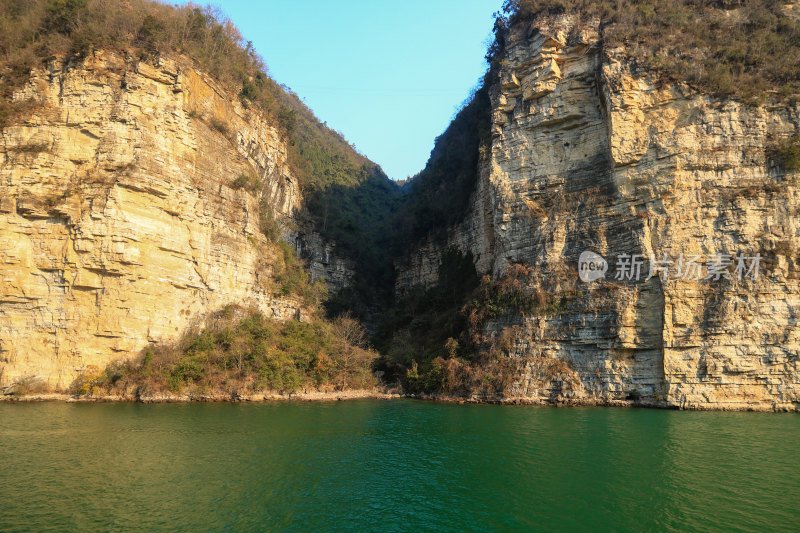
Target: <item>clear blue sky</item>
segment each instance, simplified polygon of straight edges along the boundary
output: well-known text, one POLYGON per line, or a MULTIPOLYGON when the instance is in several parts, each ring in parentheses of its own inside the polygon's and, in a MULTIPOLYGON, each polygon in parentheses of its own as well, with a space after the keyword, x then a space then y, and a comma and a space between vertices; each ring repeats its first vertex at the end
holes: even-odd
POLYGON ((500 9, 503 0, 261 0, 211 0, 239 29, 246 40, 251 40, 268 67, 270 75, 296 92, 323 122, 339 131, 365 155, 380 165, 391 178, 402 179, 423 169, 436 137, 443 132, 460 103, 466 98, 486 68, 484 56, 491 34, 494 12, 500 9))

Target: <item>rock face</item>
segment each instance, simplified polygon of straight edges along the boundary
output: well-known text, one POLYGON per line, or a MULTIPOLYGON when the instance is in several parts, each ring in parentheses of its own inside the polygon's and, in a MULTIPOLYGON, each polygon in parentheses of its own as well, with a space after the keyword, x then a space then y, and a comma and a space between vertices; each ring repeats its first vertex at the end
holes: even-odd
POLYGON ((317 232, 306 230, 294 236, 294 247, 307 263, 312 281, 323 279, 330 294, 334 293, 352 284, 356 266, 353 261, 338 255, 334 243, 324 240, 317 232))
POLYGON ((45 70, 34 71, 29 84, 15 94, 14 101, 35 101, 34 113, 3 130, 0 148, 0 386, 21 377, 39 376, 55 386, 67 386, 79 370, 133 354, 149 343, 176 339, 207 312, 232 303, 254 306, 278 320, 300 316, 300 302, 273 297, 272 268, 276 252, 259 230, 259 199, 269 203, 278 218, 291 217, 299 201, 297 181, 287 172, 285 143, 273 126, 191 67, 165 59, 155 65, 100 52, 69 68, 56 60, 45 70), (242 180, 256 184, 241 188, 242 180))
MULTIPOLYGON (((492 104, 492 144, 481 159, 478 182, 465 220, 442 240, 427 239, 398 264, 396 292, 401 295, 415 285, 432 286, 444 251, 453 248, 472 252, 478 272, 497 279, 509 272, 524 272, 530 292, 547 296, 539 312, 510 312, 485 324, 485 335, 498 338, 517 370, 510 396, 535 401, 570 401, 719 409, 798 409, 800 405, 800 196, 797 173, 786 172, 772 148, 800 130, 800 106, 752 106, 700 94, 687 86, 662 84, 653 73, 639 70, 623 50, 604 48, 596 27, 564 16, 512 27, 489 92, 492 104)), ((85 367, 132 356, 148 343, 175 340, 210 311, 232 303, 250 305, 279 320, 303 316, 301 302, 275 297, 273 269, 279 252, 261 234, 259 203, 266 203, 291 228, 301 199, 298 184, 287 168, 285 142, 269 122, 184 61, 161 60, 155 65, 99 51, 75 66, 52 61, 13 96, 28 113, 3 129, 0 147, 0 386, 34 375, 63 388, 85 367)), ((300 228, 285 235, 308 260, 313 278, 324 277, 334 291, 352 282, 354 267, 316 234, 300 228)))
POLYGON ((486 334, 510 337, 507 353, 519 367, 511 394, 520 398, 719 409, 797 409, 800 404, 800 283, 800 197, 797 173, 787 173, 771 153, 776 140, 795 134, 800 124, 800 106, 753 107, 700 94, 685 86, 660 84, 653 74, 638 70, 622 51, 602 47, 597 28, 564 16, 511 28, 497 77, 490 87, 493 114, 491 151, 482 159, 479 181, 466 221, 451 230, 446 243, 427 242, 411 253, 398 277, 397 292, 401 294, 414 284, 434 284, 442 251, 452 246, 474 253, 478 273, 500 277, 511 264, 520 263, 534 269, 532 285, 549 293, 557 304, 540 313, 516 314, 486 324, 486 334), (583 251, 593 251, 609 262, 605 277, 589 283, 579 281, 578 259, 583 251), (642 262, 639 280, 626 266, 642 262))

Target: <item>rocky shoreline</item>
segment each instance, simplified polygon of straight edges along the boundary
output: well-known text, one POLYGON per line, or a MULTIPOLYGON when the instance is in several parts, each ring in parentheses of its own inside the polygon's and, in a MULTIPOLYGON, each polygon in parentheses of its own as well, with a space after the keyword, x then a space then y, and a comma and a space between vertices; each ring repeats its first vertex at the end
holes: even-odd
POLYGON ((575 407, 592 407, 635 408, 692 411, 759 412, 775 412, 796 413, 800 412, 800 406, 791 407, 784 405, 767 406, 761 403, 755 403, 747 405, 733 404, 723 406, 715 405, 704 406, 700 405, 674 405, 654 403, 644 403, 633 400, 605 400, 594 398, 564 398, 555 400, 547 398, 517 397, 491 398, 472 398, 432 395, 407 395, 406 397, 419 399, 427 401, 466 404, 515 405, 562 407, 566 408, 575 407))
POLYGON ((350 390, 346 391, 315 391, 290 393, 264 392, 249 394, 212 393, 206 394, 178 393, 158 393, 146 395, 128 395, 116 394, 85 396, 63 393, 40 393, 21 396, 10 395, 0 396, 0 402, 24 403, 29 402, 59 401, 70 403, 97 403, 120 402, 155 403, 223 402, 297 401, 338 401, 360 399, 389 399, 406 397, 402 393, 380 390, 350 390))
POLYGON ((326 391, 309 391, 289 393, 267 392, 240 395, 219 392, 204 394, 182 393, 158 393, 146 395, 128 395, 114 394, 90 396, 83 396, 66 393, 39 393, 20 396, 10 395, 0 396, 0 402, 13 403, 52 402, 81 403, 103 403, 120 402, 152 404, 157 403, 244 402, 270 402, 275 401, 322 402, 368 399, 382 400, 415 399, 424 401, 459 404, 512 405, 563 407, 593 407, 638 408, 699 411, 758 412, 800 412, 800 408, 793 409, 783 406, 768 407, 761 404, 706 408, 694 405, 680 406, 671 405, 647 404, 630 400, 600 400, 592 398, 576 399, 555 399, 520 397, 489 398, 452 396, 431 394, 406 394, 393 389, 375 389, 370 390, 326 391))

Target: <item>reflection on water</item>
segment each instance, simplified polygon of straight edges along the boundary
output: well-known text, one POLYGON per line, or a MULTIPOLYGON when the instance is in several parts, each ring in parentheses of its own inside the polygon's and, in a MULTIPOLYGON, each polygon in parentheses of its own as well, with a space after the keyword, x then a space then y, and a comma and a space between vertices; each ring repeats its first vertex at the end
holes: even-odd
POLYGON ((383 530, 523 530, 570 531, 581 529, 626 531, 663 530, 800 531, 800 459, 797 444, 800 439, 800 416, 788 414, 728 413, 589 408, 564 409, 517 406, 448 405, 410 401, 362 401, 327 403, 144 405, 134 404, 0 404, 0 531, 171 530, 383 530))

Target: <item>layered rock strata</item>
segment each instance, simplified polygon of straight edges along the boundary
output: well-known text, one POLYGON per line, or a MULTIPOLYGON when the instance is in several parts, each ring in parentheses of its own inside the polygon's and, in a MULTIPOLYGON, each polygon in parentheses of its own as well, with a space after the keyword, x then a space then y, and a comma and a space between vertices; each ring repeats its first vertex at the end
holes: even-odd
POLYGON ((34 375, 63 388, 85 367, 132 356, 146 344, 177 339, 208 312, 232 303, 254 307, 279 320, 298 317, 302 312, 300 301, 274 297, 272 272, 277 252, 260 231, 259 201, 267 201, 279 219, 292 218, 299 201, 297 182, 287 170, 285 141, 266 119, 242 106, 239 100, 187 64, 163 59, 153 64, 98 51, 78 64, 66 65, 58 60, 33 72, 29 83, 14 94, 14 101, 33 110, 2 130, 0 149, 0 385, 34 375))
POLYGON ((510 337, 509 355, 519 367, 510 395, 534 400, 621 403, 712 409, 797 409, 800 404, 800 284, 800 199, 797 173, 786 172, 774 152, 775 143, 798 132, 800 108, 796 105, 754 106, 701 94, 687 86, 660 83, 655 74, 641 70, 621 49, 604 48, 597 26, 564 16, 513 27, 490 88, 493 130, 490 151, 482 160, 479 180, 465 221, 450 231, 446 242, 427 241, 401 262, 396 293, 403 294, 414 284, 434 284, 441 253, 450 247, 473 252, 478 272, 499 278, 512 263, 532 267, 531 290, 547 292, 553 304, 536 313, 515 313, 487 324, 486 334, 510 337), (609 262, 605 277, 586 284, 578 279, 579 258, 583 251, 593 251, 609 262), (638 281, 629 266, 641 264, 638 281))

